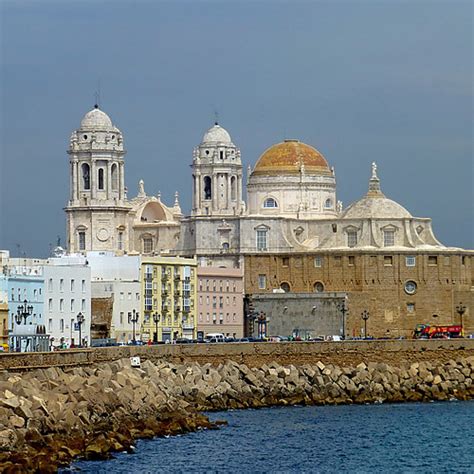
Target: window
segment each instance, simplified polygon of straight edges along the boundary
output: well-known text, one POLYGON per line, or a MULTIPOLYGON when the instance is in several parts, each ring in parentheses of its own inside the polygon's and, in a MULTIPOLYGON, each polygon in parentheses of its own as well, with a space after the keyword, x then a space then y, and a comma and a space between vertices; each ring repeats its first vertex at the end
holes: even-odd
POLYGON ((216 308, 217 306, 217 297, 215 296, 213 296, 213 300, 212 305, 213 303, 213 308, 216 308))
POLYGON ((123 325, 124 319, 124 312, 120 312, 120 325, 123 325))
POLYGON ((34 295, 34 300, 37 301, 38 293, 37 289, 34 289, 33 293, 34 295))
POLYGON ((203 321, 203 317, 202 313, 199 313, 199 322, 202 322, 203 321))
POLYGON ((384 256, 384 266, 392 266, 393 264, 393 257, 391 256, 384 256))
POLYGON ((209 305, 210 303, 210 299, 209 295, 207 296, 206 297, 206 304, 209 305))
POLYGON ((266 289, 266 275, 262 274, 261 273, 258 277, 258 285, 259 289, 266 289))
POLYGON ((206 313, 206 322, 209 322, 210 320, 210 313, 206 313))
POLYGON ((49 312, 52 312, 53 308, 53 302, 52 298, 49 298, 48 303, 48 308, 49 312))
POLYGON ((103 168, 99 168, 98 171, 98 188, 99 190, 103 190, 104 188, 104 172, 103 168))
POLYGON ((341 266, 342 262, 342 257, 340 256, 335 256, 334 259, 334 265, 337 266, 341 266))
POLYGON ((234 201, 236 200, 236 178, 237 177, 233 176, 231 178, 231 200, 234 201))
POLYGON ((48 291, 51 292, 53 291, 53 279, 51 278, 49 278, 48 285, 48 291))
POLYGON ((221 149, 221 151, 219 151, 219 156, 222 161, 224 158, 224 153, 221 149))
POLYGON ((407 306, 407 312, 410 313, 414 313, 415 311, 415 303, 407 303, 406 308, 407 306))
POLYGON ((414 267, 416 264, 416 257, 414 256, 406 256, 405 261, 406 259, 406 266, 409 267, 414 267))
POLYGON ((290 292, 290 287, 289 283, 285 282, 282 282, 280 286, 281 289, 286 292, 290 292))
POLYGON ((120 292, 120 300, 124 300, 124 292, 120 292))
POLYGON ((76 280, 72 279, 70 281, 70 291, 73 292, 74 292, 75 286, 75 281, 76 280))
POLYGON ((444 265, 449 266, 450 264, 450 258, 449 256, 445 256, 444 259, 444 265))
POLYGON ((350 266, 354 266, 355 264, 355 256, 348 256, 348 265, 350 266))
POLYGON ((348 231, 347 234, 347 246, 351 248, 356 246, 357 244, 357 231, 348 231))
POLYGON ((61 278, 59 284, 60 282, 59 289, 60 287, 60 292, 63 292, 64 290, 64 279, 61 278))
POLYGON ((51 333, 52 331, 53 322, 51 318, 48 321, 48 332, 51 333))
POLYGON ((236 304, 236 298, 234 295, 232 304, 235 306, 236 304))
POLYGON ((118 189, 118 178, 117 165, 114 163, 111 168, 111 178, 112 190, 117 191, 118 189))
POLYGON ((81 168, 82 168, 83 188, 83 190, 90 190, 90 169, 88 164, 84 163, 83 163, 81 168))
POLYGON ((436 266, 437 264, 437 256, 428 256, 428 265, 432 266, 436 266))
POLYGON ((78 246, 80 251, 84 251, 86 248, 86 236, 85 231, 79 231, 78 234, 78 246))
POLYGON ((410 295, 415 294, 417 290, 417 286, 416 282, 410 280, 406 282, 404 288, 405 292, 410 295))
POLYGON ((199 304, 202 305, 202 296, 199 296, 199 304))
POLYGON ((63 333, 64 331, 64 319, 60 319, 60 332, 63 333))
POLYGON ((260 229, 256 231, 257 250, 258 250, 262 251, 267 250, 267 230, 265 229, 260 229))
POLYGON ((123 231, 119 231, 118 234, 118 250, 123 250, 123 231))
POLYGON ((315 283, 313 287, 314 291, 319 293, 324 291, 324 285, 323 283, 318 281, 318 282, 315 283))
POLYGON ((81 311, 85 311, 86 307, 86 301, 87 300, 83 299, 81 301, 81 311))
POLYGON ((132 293, 130 292, 128 292, 128 293, 127 297, 128 295, 128 300, 132 300, 132 293))
POLYGON ((282 266, 284 267, 288 267, 289 265, 289 257, 283 257, 282 260, 282 266))
POLYGON ((327 210, 328 209, 332 208, 332 201, 329 197, 328 199, 326 199, 324 206, 327 210))
POLYGON ((74 312, 75 301, 76 300, 72 299, 70 301, 70 311, 73 312, 74 312))
POLYGON ((82 280, 81 284, 82 288, 82 293, 85 293, 86 291, 86 284, 85 280, 82 280))
POLYGON ((386 247, 390 246, 394 246, 395 240, 395 231, 393 230, 384 230, 383 234, 384 236, 384 246, 386 247))
POLYGON ((153 239, 150 237, 147 237, 143 238, 143 252, 146 253, 151 253, 153 250, 153 239))
POLYGON ((204 199, 206 200, 210 200, 212 197, 212 184, 211 177, 207 176, 205 176, 203 180, 204 187, 203 185, 204 191, 204 199))
POLYGON ((322 267, 323 263, 323 257, 321 256, 316 256, 314 259, 314 267, 318 268, 322 267))
POLYGON ((264 208, 276 208, 279 206, 274 198, 267 198, 264 202, 264 208))

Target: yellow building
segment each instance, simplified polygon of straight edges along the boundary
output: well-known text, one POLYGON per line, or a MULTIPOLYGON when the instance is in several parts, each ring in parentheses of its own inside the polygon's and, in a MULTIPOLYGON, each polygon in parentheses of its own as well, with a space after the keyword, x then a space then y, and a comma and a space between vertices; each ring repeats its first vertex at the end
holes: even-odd
POLYGON ((0 301, 0 351, 5 351, 8 347, 8 301, 0 301))
POLYGON ((141 329, 141 341, 172 341, 179 338, 196 339, 197 318, 196 314, 197 284, 197 262, 195 258, 168 257, 144 257, 141 262, 142 306, 143 321, 141 329))

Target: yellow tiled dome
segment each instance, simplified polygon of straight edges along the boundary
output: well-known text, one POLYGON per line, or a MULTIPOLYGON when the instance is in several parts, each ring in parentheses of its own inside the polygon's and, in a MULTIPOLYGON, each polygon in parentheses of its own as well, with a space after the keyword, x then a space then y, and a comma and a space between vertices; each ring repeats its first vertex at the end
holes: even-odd
POLYGON ((256 164, 254 169, 251 175, 270 175, 297 174, 301 172, 302 165, 304 165, 304 171, 308 174, 332 175, 328 165, 323 155, 314 148, 297 140, 285 140, 285 141, 272 146, 263 153, 256 164))

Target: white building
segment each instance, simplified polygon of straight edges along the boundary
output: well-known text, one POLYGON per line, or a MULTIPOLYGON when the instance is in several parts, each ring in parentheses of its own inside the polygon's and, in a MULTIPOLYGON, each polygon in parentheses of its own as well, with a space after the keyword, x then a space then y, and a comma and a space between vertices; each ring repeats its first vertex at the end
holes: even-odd
POLYGON ((60 258, 51 258, 43 268, 44 284, 44 308, 46 329, 51 338, 52 347, 86 346, 90 345, 91 309, 91 270, 84 259, 65 256, 60 258), (83 324, 78 324, 78 315, 82 315, 84 319, 83 324))
MULTIPOLYGON (((112 252, 87 252, 87 259, 91 269, 91 277, 92 299, 110 298, 112 302, 112 311, 110 323, 110 338, 114 338, 119 342, 127 342, 132 340, 133 325, 128 320, 128 313, 140 311, 140 256, 117 256, 112 252)), ((143 318, 140 316, 139 325, 143 323, 143 318)), ((138 335, 139 326, 135 327, 138 335)))

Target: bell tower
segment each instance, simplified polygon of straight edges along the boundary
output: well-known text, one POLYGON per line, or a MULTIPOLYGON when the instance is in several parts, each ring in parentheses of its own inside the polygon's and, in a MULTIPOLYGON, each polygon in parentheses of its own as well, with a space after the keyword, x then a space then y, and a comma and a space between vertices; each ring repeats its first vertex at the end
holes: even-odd
POLYGON ((233 144, 229 133, 217 123, 205 133, 200 145, 194 149, 192 166, 193 174, 193 193, 192 216, 205 216, 214 217, 239 215, 242 210, 242 166, 239 149, 233 144))
POLYGON ((125 194, 124 175, 124 157, 125 153, 122 133, 113 125, 109 116, 96 105, 84 116, 78 129, 72 133, 68 150, 70 166, 70 197, 65 209, 67 216, 67 243, 69 253, 92 251, 114 251, 122 253, 128 250, 128 227, 127 216, 130 210, 125 194))

